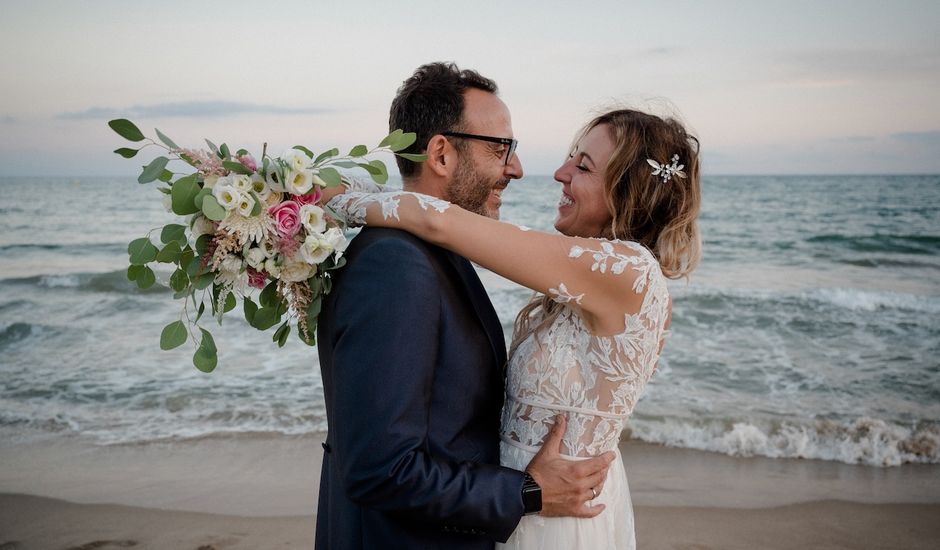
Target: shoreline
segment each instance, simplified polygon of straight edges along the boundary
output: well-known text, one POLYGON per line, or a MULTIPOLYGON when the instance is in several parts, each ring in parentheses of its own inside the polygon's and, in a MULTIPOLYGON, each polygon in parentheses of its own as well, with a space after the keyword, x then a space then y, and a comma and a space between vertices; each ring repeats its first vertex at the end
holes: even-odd
MULTIPOLYGON (((0 548, 104 548, 129 546, 132 540, 135 548, 310 548, 314 535, 322 436, 216 436, 192 441, 102 446, 71 438, 50 438, 28 442, 4 440, 0 445, 0 548)), ((638 541, 640 548, 784 548, 824 546, 842 548, 931 548, 940 540, 940 465, 909 465, 887 468, 798 459, 743 458, 629 441, 621 444, 635 509, 638 541)))

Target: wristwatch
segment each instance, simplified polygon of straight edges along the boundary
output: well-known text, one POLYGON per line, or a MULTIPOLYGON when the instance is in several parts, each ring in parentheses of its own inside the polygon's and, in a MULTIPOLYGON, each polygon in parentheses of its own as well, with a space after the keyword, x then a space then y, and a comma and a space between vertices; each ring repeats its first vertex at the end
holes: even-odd
POLYGON ((542 492, 541 488, 532 476, 527 472, 523 472, 524 478, 521 493, 524 506, 524 515, 538 514, 542 509, 542 492))

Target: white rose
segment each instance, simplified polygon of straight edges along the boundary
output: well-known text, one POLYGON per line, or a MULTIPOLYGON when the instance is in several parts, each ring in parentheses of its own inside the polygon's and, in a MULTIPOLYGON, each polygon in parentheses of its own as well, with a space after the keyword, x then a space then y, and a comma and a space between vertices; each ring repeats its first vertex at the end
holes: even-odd
POLYGON ((298 215, 301 222, 304 226, 308 234, 311 233, 323 233, 326 229, 325 211, 318 206, 310 204, 305 204, 300 207, 298 215))
POLYGON ((304 170, 306 171, 291 171, 287 174, 285 183, 284 185, 287 192, 296 195, 301 195, 305 194, 312 189, 313 183, 313 176, 312 172, 304 170))
POLYGON ((216 184, 212 191, 215 198, 220 205, 227 210, 232 210, 237 208, 242 198, 241 193, 230 184, 224 184, 220 182, 216 184))
POLYGON ((297 149, 290 149, 282 155, 281 159, 286 162, 292 171, 302 172, 306 170, 312 160, 306 153, 297 149))
POLYGON ((225 272, 229 274, 237 274, 241 271, 242 267, 242 262, 240 258, 234 255, 229 255, 221 262, 219 270, 225 272))
POLYGON ((308 235, 300 247, 300 252, 303 259, 310 264, 318 264, 322 262, 333 252, 333 248, 331 244, 320 236, 316 235, 308 235))
POLYGON ((252 188, 252 184, 251 180, 248 176, 241 174, 236 175, 232 176, 232 185, 237 189, 244 194, 247 194, 252 188))
POLYGON ((267 196, 261 198, 266 204, 269 208, 278 204, 282 201, 283 196, 283 192, 275 191, 271 190, 267 196))
POLYGON ((255 201, 253 197, 249 194, 246 193, 241 195, 241 197, 237 205, 236 209, 239 214, 245 217, 250 217, 253 210, 255 206, 255 201))
POLYGON ((215 227, 212 221, 205 217, 206 216, 195 216, 191 228, 191 232, 193 237, 197 238, 202 235, 207 234, 213 234, 215 231, 215 227))
POLYGON ((278 279, 289 282, 298 282, 303 281, 309 278, 315 268, 316 267, 303 262, 294 262, 281 266, 279 277, 278 279))
POLYGON ((163 194, 162 200, 162 204, 164 208, 165 208, 167 212, 172 212, 172 199, 171 195, 167 194, 163 194))
POLYGON ((204 181, 204 187, 212 190, 219 180, 219 176, 213 175, 208 175, 210 176, 205 176, 204 181))
POLYGON ((346 238, 344 232, 340 229, 336 227, 332 227, 323 235, 323 239, 327 241, 336 253, 337 260, 342 254, 348 246, 349 242, 346 238))
POLYGON ((260 248, 255 247, 250 249, 249 249, 245 256, 246 261, 248 265, 257 270, 261 270, 263 265, 267 258, 265 252, 260 248))
POLYGON ((264 263, 264 270, 268 273, 275 278, 279 278, 281 272, 281 268, 276 262, 273 258, 268 258, 264 263))

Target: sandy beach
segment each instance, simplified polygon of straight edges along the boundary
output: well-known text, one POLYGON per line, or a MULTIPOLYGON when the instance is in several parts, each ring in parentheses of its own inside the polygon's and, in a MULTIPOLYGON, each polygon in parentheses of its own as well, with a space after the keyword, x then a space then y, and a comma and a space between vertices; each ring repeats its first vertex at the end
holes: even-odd
MULTIPOLYGON (((91 549, 95 548, 222 549, 312 548, 321 449, 319 437, 241 436, 187 441, 101 447, 63 438, 26 442, 6 437, 0 445, 0 549, 91 549)), ((878 468, 819 461, 729 457, 717 454, 628 442, 622 446, 636 510, 639 547, 644 549, 795 548, 935 548, 940 541, 940 466, 908 465, 898 468, 878 468)))

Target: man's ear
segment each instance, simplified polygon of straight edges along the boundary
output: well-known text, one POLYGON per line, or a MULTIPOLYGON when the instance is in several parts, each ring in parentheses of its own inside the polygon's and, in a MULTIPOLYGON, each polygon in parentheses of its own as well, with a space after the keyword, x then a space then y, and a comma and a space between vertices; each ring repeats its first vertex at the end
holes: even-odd
POLYGON ((452 174, 456 167, 457 161, 456 150, 444 136, 438 134, 432 137, 429 142, 426 153, 428 158, 424 163, 424 169, 430 170, 436 175, 442 177, 448 177, 452 174))

